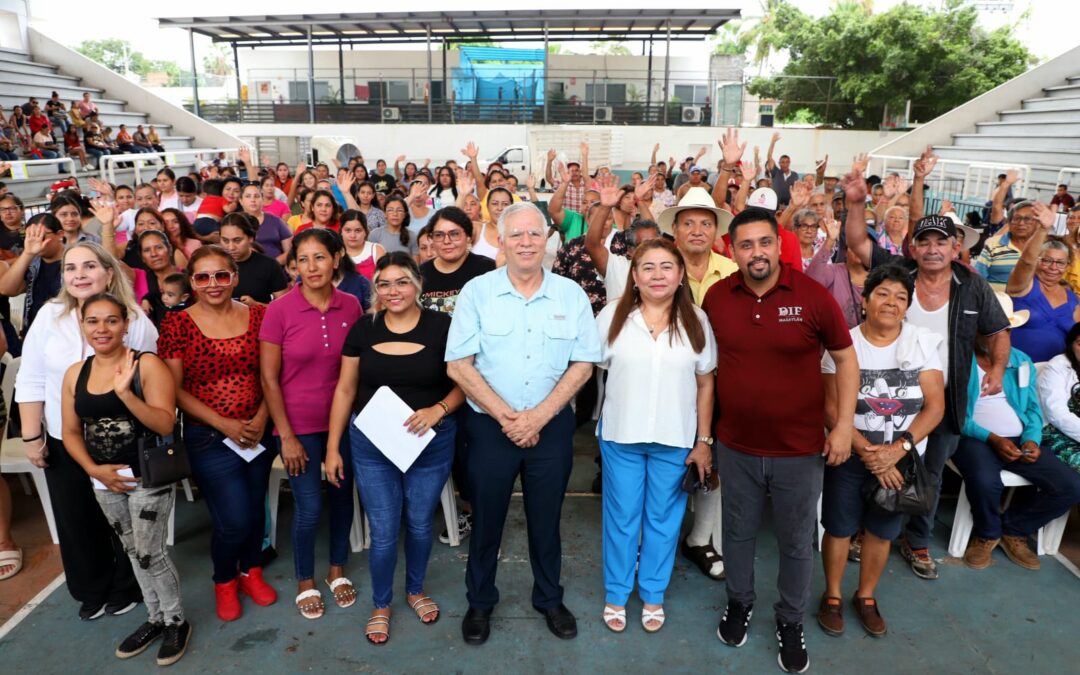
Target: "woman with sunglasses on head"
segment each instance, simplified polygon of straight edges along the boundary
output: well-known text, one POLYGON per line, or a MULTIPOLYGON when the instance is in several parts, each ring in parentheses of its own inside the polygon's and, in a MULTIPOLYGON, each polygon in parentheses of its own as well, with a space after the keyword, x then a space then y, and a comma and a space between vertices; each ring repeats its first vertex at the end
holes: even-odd
POLYGON ((217 614, 223 622, 238 619, 242 612, 238 594, 243 592, 263 607, 276 601, 275 591, 263 580, 261 568, 265 497, 273 458, 273 439, 268 425, 269 413, 261 386, 258 338, 266 309, 258 303, 246 304, 232 300, 239 275, 234 257, 217 245, 206 245, 194 253, 187 270, 198 302, 182 311, 167 313, 163 321, 158 353, 172 371, 176 383, 178 407, 185 413, 184 436, 193 475, 206 500, 214 524, 211 545, 217 614), (257 456, 240 454, 258 450, 257 456))
MULTIPOLYGON (((278 433, 280 454, 292 488, 296 507, 292 530, 297 588, 296 605, 301 615, 311 620, 321 617, 325 607, 315 581, 315 539, 322 506, 321 467, 326 450, 330 408, 342 361, 340 356, 347 333, 363 312, 355 297, 334 287, 333 278, 346 259, 334 233, 316 228, 297 235, 294 250, 300 284, 268 307, 261 331, 261 376, 267 403, 278 433)), ((347 443, 343 446, 345 478, 339 485, 329 487, 330 525, 329 573, 324 577, 337 605, 343 609, 355 603, 356 589, 344 575, 353 516, 351 455, 347 443)))
POLYGON ((256 239, 265 255, 276 260, 279 264, 283 264, 289 250, 293 233, 280 218, 271 214, 264 212, 263 207, 264 203, 262 190, 258 182, 250 182, 243 187, 240 194, 240 202, 244 213, 252 217, 256 223, 256 239))
MULTIPOLYGON (((136 351, 156 351, 157 330, 137 306, 132 289, 117 260, 97 244, 82 241, 65 250, 61 263, 63 286, 57 298, 45 304, 27 332, 15 388, 15 399, 20 405, 21 433, 28 459, 45 471, 69 594, 81 603, 80 618, 93 620, 107 613, 117 616, 134 608, 141 595, 129 560, 118 537, 96 502, 87 474, 67 451, 62 439, 62 381, 68 368, 91 354, 80 326, 79 311, 90 297, 105 291, 120 299, 132 317, 124 343, 136 351)), ((42 233, 27 231, 28 248, 42 233)))
POLYGON ((432 519, 451 468, 455 445, 456 420, 452 414, 465 400, 462 391, 448 378, 444 359, 450 316, 420 308, 421 280, 415 261, 406 253, 396 252, 385 255, 376 266, 375 279, 378 312, 361 317, 346 336, 340 373, 330 413, 325 469, 328 480, 338 486, 345 480, 345 458, 350 450, 359 492, 370 524, 372 541, 369 558, 372 580, 374 609, 366 628, 366 638, 374 644, 385 644, 389 637, 393 583, 402 515, 405 520, 406 593, 408 603, 421 622, 429 626, 440 618, 439 607, 424 592, 424 580, 432 543, 432 519), (410 433, 421 435, 434 430, 435 436, 406 471, 401 471, 358 429, 349 423, 350 417, 365 408, 378 388, 386 386, 415 412, 406 419, 387 422, 406 425, 410 433), (347 432, 351 442, 348 450, 341 448, 341 438, 347 432))
POLYGON ((244 213, 228 214, 222 221, 219 232, 221 247, 230 254, 236 263, 239 276, 237 283, 233 285, 234 298, 248 305, 258 304, 265 305, 286 291, 288 281, 282 268, 275 260, 255 250, 256 223, 254 217, 244 213))
POLYGON ((394 252, 402 252, 415 257, 418 252, 418 245, 415 234, 409 229, 409 207, 405 198, 396 195, 387 198, 385 208, 387 223, 385 227, 371 228, 368 237, 369 241, 381 245, 387 253, 394 252))
POLYGON ((166 550, 169 518, 173 508, 175 491, 171 486, 145 488, 122 473, 129 469, 134 479, 140 478, 139 442, 156 435, 172 435, 176 421, 175 386, 170 371, 156 355, 136 352, 123 344, 135 311, 114 295, 99 293, 88 298, 80 309, 82 334, 95 353, 70 367, 64 377, 62 399, 63 442, 71 457, 97 482, 94 495, 105 517, 113 524, 129 560, 146 603, 148 620, 122 641, 115 653, 120 658, 129 658, 144 652, 159 636, 163 638, 157 657, 157 665, 172 665, 184 655, 192 628, 184 618, 178 574, 166 550))
POLYGON ((1080 301, 1066 282, 1065 275, 1074 254, 1068 244, 1056 237, 1048 237, 1056 221, 1056 212, 1042 203, 1035 202, 1032 209, 1040 224, 1025 245, 1019 260, 1008 278, 1006 293, 1014 298, 1014 310, 1029 310, 1031 319, 1011 332, 1012 346, 1028 355, 1036 363, 1048 361, 1064 351, 1066 335, 1075 323, 1080 320, 1080 301))

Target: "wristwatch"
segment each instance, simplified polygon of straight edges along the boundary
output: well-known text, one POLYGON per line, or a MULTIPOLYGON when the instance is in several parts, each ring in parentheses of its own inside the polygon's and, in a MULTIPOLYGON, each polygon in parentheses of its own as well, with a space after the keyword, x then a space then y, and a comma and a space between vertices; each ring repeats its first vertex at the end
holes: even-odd
POLYGON ((696 438, 696 442, 703 443, 711 447, 715 439, 711 436, 700 436, 696 438))
POLYGON ((907 454, 913 450, 915 445, 914 440, 912 435, 909 431, 905 431, 900 435, 900 439, 902 442, 902 447, 907 454))

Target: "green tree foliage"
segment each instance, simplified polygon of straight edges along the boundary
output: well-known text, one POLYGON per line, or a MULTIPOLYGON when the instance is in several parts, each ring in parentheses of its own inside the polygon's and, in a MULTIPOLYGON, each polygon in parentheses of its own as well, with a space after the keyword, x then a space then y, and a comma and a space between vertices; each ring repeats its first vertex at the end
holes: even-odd
POLYGON ((847 128, 876 128, 882 120, 884 108, 901 109, 909 99, 912 104, 912 120, 927 121, 1024 72, 1035 60, 1028 50, 1012 36, 1012 26, 988 32, 977 25, 977 9, 958 0, 948 0, 940 10, 902 3, 875 15, 867 2, 840 1, 829 15, 814 20, 788 2, 769 3, 770 16, 760 22, 754 32, 755 55, 763 59, 772 51, 786 51, 790 59, 779 76, 754 78, 747 89, 752 93, 779 101, 777 116, 785 122, 803 108, 822 123, 847 128))
POLYGON ((602 55, 623 56, 627 56, 632 54, 631 50, 624 43, 608 40, 603 41, 597 41, 590 43, 590 51, 595 54, 602 55))
POLYGON ((204 56, 203 61, 203 73, 208 75, 227 76, 234 74, 233 61, 233 55, 231 49, 224 44, 216 43, 211 46, 209 53, 204 56))
POLYGON ((85 40, 74 49, 89 58, 120 74, 131 72, 141 77, 146 77, 149 73, 164 72, 169 76, 167 86, 178 86, 182 70, 173 61, 147 59, 141 52, 133 49, 128 41, 114 38, 98 40, 85 40))

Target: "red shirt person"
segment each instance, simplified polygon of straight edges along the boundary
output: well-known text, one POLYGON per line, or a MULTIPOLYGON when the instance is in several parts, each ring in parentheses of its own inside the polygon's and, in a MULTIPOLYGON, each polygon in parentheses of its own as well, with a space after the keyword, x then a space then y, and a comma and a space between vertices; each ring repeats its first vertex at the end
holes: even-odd
POLYGON ((781 664, 787 672, 802 672, 808 663, 801 623, 810 592, 817 502, 821 492, 824 464, 839 465, 851 455, 852 422, 840 423, 825 437, 824 393, 820 371, 820 354, 827 349, 837 364, 839 420, 853 420, 859 379, 858 365, 844 314, 826 289, 792 267, 781 263, 779 229, 775 217, 767 211, 750 207, 734 217, 729 228, 734 258, 740 270, 711 286, 703 304, 717 338, 718 363, 716 392, 718 467, 724 499, 723 538, 728 604, 718 630, 722 642, 735 647, 744 643, 755 596, 753 587, 755 544, 767 494, 771 494, 780 559, 778 585, 780 600, 775 607, 781 664))

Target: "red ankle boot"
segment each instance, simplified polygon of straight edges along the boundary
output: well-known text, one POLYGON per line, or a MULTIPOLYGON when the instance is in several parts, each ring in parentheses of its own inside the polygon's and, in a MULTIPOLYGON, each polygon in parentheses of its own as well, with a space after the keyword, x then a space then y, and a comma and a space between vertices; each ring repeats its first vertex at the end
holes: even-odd
POLYGON ((248 573, 240 573, 238 578, 239 584, 239 591, 251 597, 254 602, 261 606, 267 606, 272 604, 276 601, 277 597, 276 591, 264 581, 261 567, 251 567, 248 573))
POLYGON ((225 583, 215 583, 216 608, 218 617, 223 621, 233 621, 241 617, 242 610, 238 595, 238 583, 237 578, 225 583))

